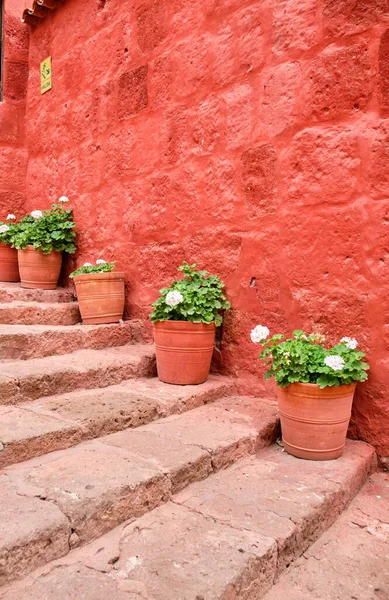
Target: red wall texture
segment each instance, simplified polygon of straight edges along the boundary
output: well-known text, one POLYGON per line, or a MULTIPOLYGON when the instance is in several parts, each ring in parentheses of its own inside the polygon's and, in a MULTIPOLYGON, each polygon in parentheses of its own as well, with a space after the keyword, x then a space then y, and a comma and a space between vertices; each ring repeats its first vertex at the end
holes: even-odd
POLYGON ((25 196, 27 161, 27 152, 25 148, 24 128, 25 99, 27 90, 28 70, 28 29, 19 21, 24 5, 24 0, 5 0, 3 11, 3 36, 4 40, 2 62, 2 96, 0 103, 0 220, 4 220, 9 212, 21 212, 25 202, 25 196))
POLYGON ((71 198, 75 210, 80 246, 77 263, 98 258, 115 259, 128 276, 128 315, 145 317, 161 286, 169 282, 184 258, 223 276, 232 305, 223 328, 220 362, 223 368, 241 378, 243 391, 273 394, 274 390, 262 381, 262 369, 257 360, 258 348, 249 342, 250 329, 258 323, 268 326, 273 333, 301 328, 326 332, 333 341, 352 335, 368 353, 372 368, 369 382, 360 389, 355 404, 351 433, 374 444, 382 455, 389 455, 389 283, 389 21, 388 0, 68 0, 31 31, 27 113, 28 173, 27 182, 28 208, 41 209, 63 193, 71 198), (41 97, 39 89, 39 63, 50 54, 53 62, 53 89, 41 97))

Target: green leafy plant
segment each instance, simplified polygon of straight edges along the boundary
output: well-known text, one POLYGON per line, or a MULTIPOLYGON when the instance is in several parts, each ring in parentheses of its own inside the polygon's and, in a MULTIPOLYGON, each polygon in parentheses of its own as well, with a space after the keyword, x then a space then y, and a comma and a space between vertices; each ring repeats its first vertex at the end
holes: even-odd
MULTIPOLYGON (((7 218, 5 222, 0 222, 0 242, 1 242, 7 245, 12 245, 14 239, 16 235, 19 231, 26 217, 24 217, 21 221, 17 222, 17 217, 13 214, 8 214, 7 218)), ((29 218, 33 221, 32 217, 29 218)))
POLYGON ((71 279, 77 275, 94 273, 111 272, 114 270, 116 261, 111 262, 107 262, 102 259, 97 259, 95 266, 91 263, 86 263, 71 273, 69 276, 71 279))
POLYGON ((76 235, 74 231, 75 224, 73 220, 72 210, 64 208, 63 203, 68 201, 66 197, 62 197, 58 204, 53 204, 51 209, 43 211, 36 210, 21 220, 17 226, 17 230, 13 238, 12 243, 13 247, 20 249, 25 249, 28 245, 32 245, 35 250, 41 249, 43 254, 48 254, 52 251, 64 251, 72 255, 76 251, 75 238, 76 235))
POLYGON ((188 265, 185 261, 178 269, 184 276, 181 280, 173 281, 170 286, 160 290, 161 295, 152 306, 153 310, 150 316, 152 322, 169 320, 188 321, 198 323, 210 323, 215 322, 216 327, 222 324, 221 311, 231 308, 223 292, 224 285, 218 276, 209 275, 207 271, 197 269, 197 264, 188 265))
POLYGON ((251 339, 254 343, 258 343, 264 347, 259 357, 268 368, 264 375, 265 379, 274 378, 278 386, 285 387, 294 382, 316 384, 321 388, 366 381, 369 364, 363 361, 365 354, 356 350, 358 344, 354 338, 345 337, 335 346, 328 348, 324 348, 325 338, 322 334, 313 333, 308 335, 302 330, 294 330, 292 338, 287 339, 281 334, 276 334, 269 338, 269 331, 267 327, 257 326, 251 333, 251 339))

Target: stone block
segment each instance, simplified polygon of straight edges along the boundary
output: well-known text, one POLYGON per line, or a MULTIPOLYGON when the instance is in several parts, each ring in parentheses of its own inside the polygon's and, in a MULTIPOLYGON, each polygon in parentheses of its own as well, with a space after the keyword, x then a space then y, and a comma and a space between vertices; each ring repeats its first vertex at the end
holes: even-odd
POLYGON ((247 84, 234 86, 231 90, 224 94, 223 98, 226 104, 227 114, 227 124, 226 143, 228 149, 235 149, 244 146, 250 146, 254 122, 254 93, 252 87, 247 84))
POLYGON ((379 58, 378 56, 379 64, 380 87, 381 95, 381 109, 384 115, 387 116, 389 112, 389 30, 388 28, 382 36, 380 41, 379 52, 379 58))
POLYGON ((237 70, 237 64, 234 41, 234 36, 232 26, 228 24, 221 27, 209 38, 208 43, 209 52, 211 67, 211 72, 213 83, 218 87, 222 87, 228 84, 235 78, 237 70))
POLYGON ((273 4, 272 45, 272 51, 277 58, 294 58, 307 51, 318 43, 320 39, 320 28, 318 16, 318 12, 320 5, 319 0, 276 0, 273 4))
POLYGON ((194 153, 200 155, 207 153, 212 152, 223 137, 223 124, 222 105, 221 101, 217 95, 212 95, 200 103, 198 107, 194 109, 190 119, 192 123, 192 138, 196 145, 194 149, 194 153))
POLYGON ((330 36, 349 35, 354 35, 365 31, 376 25, 387 16, 389 8, 388 0, 356 0, 324 0, 322 11, 324 24, 326 33, 330 36))
POLYGON ((369 161, 367 165, 367 174, 369 190, 370 195, 375 199, 384 199, 389 198, 389 125, 385 119, 379 123, 374 132, 372 137, 369 161))
POLYGON ((202 36, 191 37, 179 42, 173 52, 173 68, 175 73, 174 86, 174 92, 178 99, 183 99, 197 93, 206 85, 210 75, 210 68, 207 49, 208 41, 207 36, 201 35, 202 36))
POLYGON ((265 33, 267 24, 266 19, 266 7, 259 3, 253 3, 255 4, 233 13, 231 20, 233 27, 236 46, 236 52, 238 64, 238 68, 240 72, 249 72, 260 69, 264 66, 266 54, 266 43, 267 41, 265 33))
POLYGON ((10 189, 11 187, 12 192, 20 191, 20 192, 24 191, 27 167, 27 154, 26 150, 9 147, 4 147, 0 149, 0 188, 10 189))
POLYGON ((5 144, 16 144, 19 140, 20 135, 23 125, 22 115, 17 106, 14 106, 3 101, 0 105, 0 143, 5 144))
POLYGON ((24 101, 27 91, 27 85, 29 72, 28 71, 28 64, 24 62, 12 62, 4 59, 3 66, 3 99, 6 101, 10 100, 13 101, 24 101))
POLYGON ((138 44, 141 50, 146 53, 151 51, 159 45, 163 40, 168 32, 167 14, 168 10, 166 0, 145 0, 136 7, 137 31, 137 36, 138 44))
POLYGON ((277 182, 276 169, 277 157, 275 149, 271 144, 264 144, 255 148, 251 148, 245 151, 241 157, 242 173, 242 184, 245 197, 247 212, 250 218, 266 215, 275 211, 277 207, 277 182))
POLYGON ((373 84, 372 79, 372 67, 370 62, 368 46, 365 44, 342 47, 329 47, 312 62, 306 76, 305 92, 306 100, 304 111, 305 116, 316 121, 325 121, 341 117, 356 111, 365 109, 371 97, 373 84))
POLYGON ((311 128, 303 130, 294 137, 285 155, 285 161, 282 167, 284 193, 288 199, 300 204, 311 205, 326 202, 332 204, 346 202, 352 197, 356 189, 360 164, 359 149, 355 133, 350 127, 340 127, 316 128, 311 128))
POLYGON ((294 125, 302 118, 301 112, 301 107, 302 103, 300 97, 303 76, 301 64, 296 61, 281 64, 273 68, 265 78, 263 87, 264 89, 263 98, 259 110, 259 119, 256 120, 256 129, 258 133, 264 132, 266 135, 273 136, 280 134, 286 129, 294 125))
POLYGON ((119 79, 118 98, 118 114, 119 120, 125 119, 144 110, 148 104, 148 97, 147 82, 148 66, 144 65, 130 71, 122 74, 119 79))

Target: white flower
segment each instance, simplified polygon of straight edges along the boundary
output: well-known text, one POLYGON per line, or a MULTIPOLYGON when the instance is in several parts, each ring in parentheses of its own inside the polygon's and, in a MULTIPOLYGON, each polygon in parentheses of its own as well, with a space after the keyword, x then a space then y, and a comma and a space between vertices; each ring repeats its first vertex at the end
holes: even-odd
POLYGON ((15 220, 16 218, 17 217, 13 214, 8 214, 6 220, 15 220))
POLYGON ((92 263, 88 262, 85 262, 83 266, 92 266, 92 263))
POLYGON ((262 340, 267 338, 268 337, 270 332, 268 328, 265 326, 258 325, 251 331, 250 335, 251 341, 254 343, 258 343, 262 340))
POLYGON ((69 202, 69 199, 65 196, 63 196, 59 198, 58 201, 60 203, 65 203, 69 202))
POLYGON ((176 306, 181 303, 184 299, 181 293, 177 291, 173 290, 175 291, 168 292, 165 300, 167 305, 172 307, 176 306))
POLYGON ((34 219, 38 219, 42 217, 43 216, 43 212, 39 210, 35 210, 30 213, 30 214, 34 219))
POLYGON ((96 259, 96 264, 98 265, 102 264, 106 264, 106 261, 102 259, 98 259, 97 261, 96 259))
POLYGON ((347 337, 343 337, 340 341, 340 343, 344 343, 348 348, 354 350, 357 348, 358 344, 357 340, 355 338, 351 338, 346 336, 347 337))
POLYGON ((0 226, 0 231, 1 235, 2 233, 6 233, 9 229, 8 225, 4 224, 0 226))
POLYGON ((343 359, 340 355, 331 355, 333 356, 329 356, 325 357, 324 361, 325 365, 331 368, 336 371, 344 369, 343 368, 345 363, 343 359))

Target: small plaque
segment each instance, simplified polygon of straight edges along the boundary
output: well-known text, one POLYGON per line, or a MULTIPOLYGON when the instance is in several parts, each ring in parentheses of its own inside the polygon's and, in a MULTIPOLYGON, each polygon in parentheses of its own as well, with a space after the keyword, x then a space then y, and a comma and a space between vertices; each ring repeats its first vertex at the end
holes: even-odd
POLYGON ((41 94, 43 94, 52 88, 52 78, 51 61, 51 57, 47 57, 44 61, 41 62, 41 70, 40 68, 41 76, 41 94))

